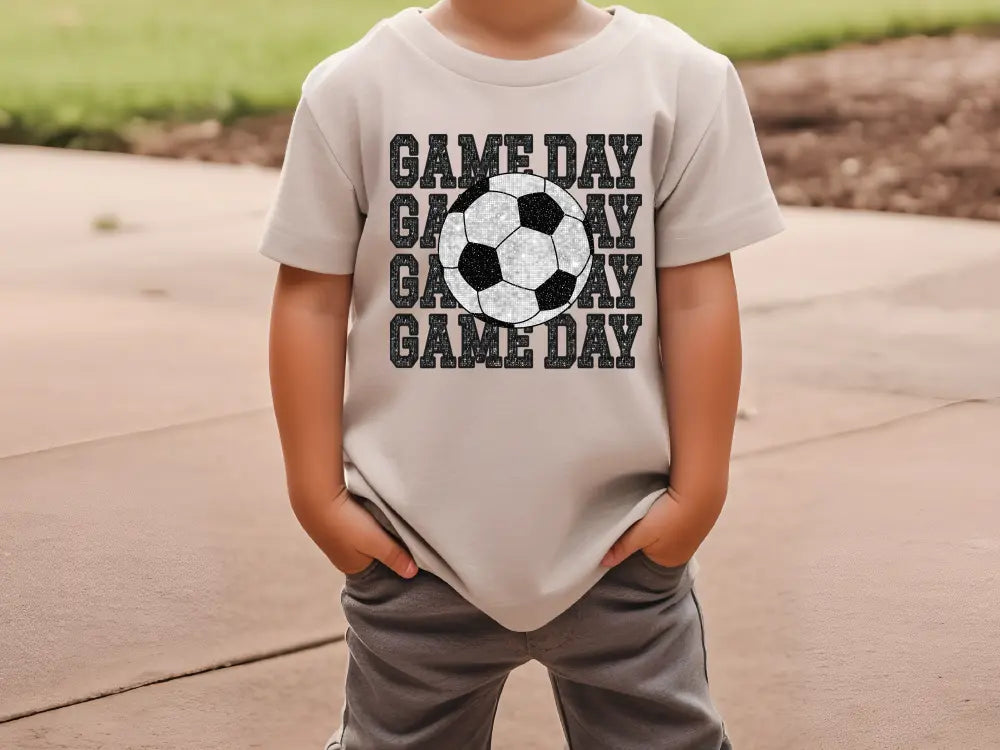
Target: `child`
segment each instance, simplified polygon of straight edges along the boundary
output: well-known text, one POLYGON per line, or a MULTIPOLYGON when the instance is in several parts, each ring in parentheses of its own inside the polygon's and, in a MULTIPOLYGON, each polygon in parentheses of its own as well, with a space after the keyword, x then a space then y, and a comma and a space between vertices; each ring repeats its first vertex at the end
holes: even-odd
POLYGON ((741 84, 731 63, 662 19, 617 6, 601 10, 578 0, 442 0, 429 9, 410 7, 377 24, 360 41, 320 62, 305 79, 259 252, 280 262, 270 332, 271 383, 292 508, 307 533, 347 579, 341 593, 349 654, 342 716, 326 750, 486 750, 502 686, 511 670, 533 658, 547 666, 566 739, 571 750, 717 750, 732 746, 709 693, 703 624, 694 586, 696 552, 724 505, 741 367, 739 317, 729 252, 782 231, 782 219, 768 182, 741 84))

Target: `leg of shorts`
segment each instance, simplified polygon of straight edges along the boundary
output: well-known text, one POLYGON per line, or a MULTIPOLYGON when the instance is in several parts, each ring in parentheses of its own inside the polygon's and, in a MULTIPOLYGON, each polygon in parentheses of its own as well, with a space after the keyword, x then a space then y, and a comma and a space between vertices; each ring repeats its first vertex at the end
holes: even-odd
POLYGON ((573 750, 732 750, 723 721, 710 696, 702 616, 688 566, 663 567, 639 551, 607 572, 601 580, 568 610, 531 636, 560 645, 542 654, 533 654, 547 666, 568 746, 573 750))
POLYGON ((346 637, 348 661, 341 725, 327 743, 326 750, 384 750, 391 747, 412 750, 441 750, 445 748, 486 750, 490 748, 493 723, 501 690, 511 670, 528 660, 524 633, 509 631, 471 605, 443 580, 423 569, 412 579, 404 579, 376 560, 362 572, 348 576, 340 596, 348 626, 346 637))

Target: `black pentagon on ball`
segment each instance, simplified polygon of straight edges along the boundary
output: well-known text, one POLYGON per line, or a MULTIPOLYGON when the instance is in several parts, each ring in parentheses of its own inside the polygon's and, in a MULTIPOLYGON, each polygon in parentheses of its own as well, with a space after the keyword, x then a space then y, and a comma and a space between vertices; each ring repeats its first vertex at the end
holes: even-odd
POLYGON ((489 288, 503 279, 501 266, 495 249, 486 245, 470 242, 463 249, 460 255, 458 265, 459 272, 465 281, 478 292, 489 288))
POLYGON ((569 302, 578 278, 563 270, 558 270, 536 289, 536 298, 540 310, 551 310, 563 306, 569 302))
POLYGON ((489 183, 488 178, 482 178, 474 183, 467 189, 461 193, 448 210, 449 213, 462 213, 467 210, 472 203, 478 198, 489 191, 489 183))
POLYGON ((521 226, 541 232, 548 235, 553 234, 565 215, 557 202, 550 195, 540 192, 522 195, 518 200, 519 216, 521 226))

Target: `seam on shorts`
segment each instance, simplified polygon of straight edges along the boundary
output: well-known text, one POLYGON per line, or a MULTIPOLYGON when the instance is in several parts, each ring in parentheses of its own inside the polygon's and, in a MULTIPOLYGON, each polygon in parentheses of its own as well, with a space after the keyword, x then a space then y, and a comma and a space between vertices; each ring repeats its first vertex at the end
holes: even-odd
MULTIPOLYGON (((561 677, 569 682, 573 682, 570 678, 560 674, 550 667, 546 667, 549 671, 551 681, 561 717, 567 715, 564 711, 562 694, 559 690, 556 677, 561 677)), ((602 747, 602 740, 598 737, 583 723, 578 723, 577 725, 582 733, 596 742, 595 747, 602 747)), ((573 744, 568 729, 568 722, 564 733, 567 744, 567 750, 573 750, 573 744)))
POLYGON ((492 744, 495 721, 502 692, 502 691, 510 673, 508 672, 503 678, 499 686, 491 718, 489 723, 490 729, 487 740, 487 746, 486 750, 492 750, 492 744))
MULTIPOLYGON (((344 750, 343 739, 346 732, 347 725, 349 718, 349 707, 347 695, 347 688, 345 683, 344 690, 344 701, 339 732, 335 738, 331 738, 323 750, 344 750)), ((345 631, 344 643, 347 644, 348 636, 353 634, 352 628, 347 624, 345 631)))
POLYGON ((557 676, 550 669, 549 672, 550 681, 555 694, 557 711, 561 722, 563 726, 563 730, 567 746, 567 750, 572 750, 573 744, 570 734, 569 723, 567 719, 562 696, 556 678, 557 676))
MULTIPOLYGON (((699 622, 703 654, 703 661, 706 684, 709 683, 707 661, 707 652, 703 614, 696 594, 693 585, 690 591, 698 613, 699 622)), ((724 718, 720 715, 719 717, 722 731, 722 747, 732 749, 732 742, 727 731, 724 718)))
POLYGON ((705 633, 704 621, 701 608, 693 586, 691 587, 690 592, 698 614, 700 634, 703 654, 703 664, 706 683, 708 683, 707 651, 705 633))

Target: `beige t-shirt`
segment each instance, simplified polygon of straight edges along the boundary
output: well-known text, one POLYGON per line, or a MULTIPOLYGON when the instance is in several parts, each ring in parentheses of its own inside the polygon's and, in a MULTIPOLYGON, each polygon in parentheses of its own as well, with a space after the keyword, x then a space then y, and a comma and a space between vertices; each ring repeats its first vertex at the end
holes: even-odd
POLYGON ((668 486, 668 435, 658 342, 656 268, 696 262, 734 250, 782 231, 782 219, 767 178, 741 84, 731 63, 664 20, 614 5, 612 20, 595 35, 572 49, 531 60, 504 60, 469 51, 442 34, 414 6, 378 23, 363 39, 317 64, 303 83, 279 183, 258 251, 279 262, 319 272, 354 275, 343 435, 347 487, 382 508, 422 569, 430 570, 503 626, 520 632, 538 628, 565 610, 607 571, 598 562, 617 537, 642 516, 668 486))

